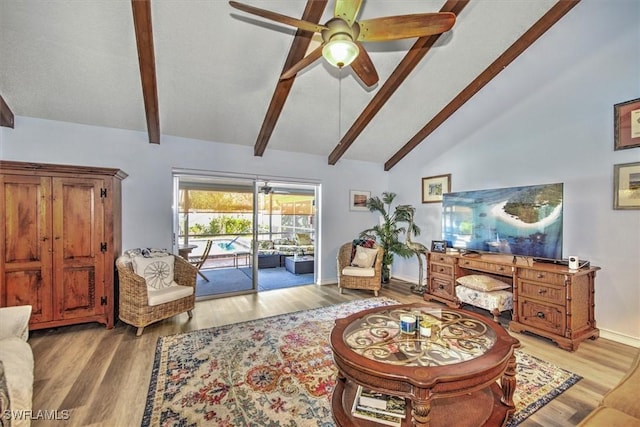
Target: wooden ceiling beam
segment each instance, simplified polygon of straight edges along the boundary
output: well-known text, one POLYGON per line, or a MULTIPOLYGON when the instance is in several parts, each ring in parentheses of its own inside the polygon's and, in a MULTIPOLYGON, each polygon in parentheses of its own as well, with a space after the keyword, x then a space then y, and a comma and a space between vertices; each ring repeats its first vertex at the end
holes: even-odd
MULTIPOLYGON (((273 95, 254 147, 254 155, 259 157, 263 155, 289 94, 296 77, 285 80, 279 80, 273 95)), ((283 68, 283 73, 303 58, 307 50, 314 33, 309 31, 297 30, 288 55, 283 68)), ((301 19, 309 22, 318 23, 322 16, 327 4, 327 0, 308 0, 301 19)))
POLYGON ((151 143, 160 144, 160 139, 159 108, 158 102, 154 47, 151 11, 151 0, 131 0, 138 54, 140 72, 149 141, 151 143))
MULTIPOLYGON (((356 139, 404 81, 413 70, 429 51, 442 34, 418 38, 416 42, 410 49, 403 59, 376 94, 330 154, 328 158, 328 164, 335 165, 338 161, 352 145, 356 139)), ((462 9, 466 6, 469 0, 448 0, 441 9, 440 12, 451 12, 458 15, 462 9)))
POLYGON ((465 88, 395 154, 385 163, 384 170, 388 171, 394 166, 461 107, 504 69, 567 13, 581 1, 579 0, 559 0, 554 6, 490 65, 465 88))
POLYGON ((13 113, 8 105, 5 101, 1 94, 0 97, 0 126, 5 127, 14 128, 14 117, 13 113))

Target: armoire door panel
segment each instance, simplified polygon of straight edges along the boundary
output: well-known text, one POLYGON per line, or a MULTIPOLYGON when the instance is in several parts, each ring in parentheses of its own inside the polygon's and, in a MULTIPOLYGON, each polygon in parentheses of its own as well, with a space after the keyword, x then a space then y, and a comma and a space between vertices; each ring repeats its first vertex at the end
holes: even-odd
POLYGON ((0 285, 1 305, 33 305, 31 322, 50 320, 52 315, 51 292, 52 246, 51 234, 52 228, 50 211, 51 181, 49 177, 5 175, 0 177, 0 260, 0 276, 4 282, 0 285))
POLYGON ((104 255, 100 247, 103 241, 104 227, 103 220, 104 216, 102 199, 100 194, 104 184, 102 179, 53 178, 53 214, 55 219, 53 223, 54 281, 55 300, 60 303, 56 315, 63 319, 103 313, 102 307, 95 304, 96 299, 104 294, 104 282, 96 283, 95 277, 103 277, 104 255))
POLYGON ((9 272, 4 275, 6 286, 6 297, 5 306, 32 305, 31 322, 44 322, 52 319, 52 306, 50 276, 43 276, 39 270, 23 270, 19 271, 9 272))
POLYGON ((78 268, 69 268, 65 270, 64 275, 65 283, 61 290, 62 296, 59 300, 61 305, 58 310, 61 314, 63 319, 68 319, 89 316, 104 313, 104 308, 100 304, 100 298, 96 295, 95 274, 94 269, 90 267, 82 267, 78 268))

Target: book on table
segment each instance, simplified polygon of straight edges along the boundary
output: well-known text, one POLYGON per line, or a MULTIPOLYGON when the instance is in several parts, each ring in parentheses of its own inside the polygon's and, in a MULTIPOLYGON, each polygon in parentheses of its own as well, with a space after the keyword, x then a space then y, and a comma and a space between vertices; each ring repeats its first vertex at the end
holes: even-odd
POLYGON ((352 409, 352 416, 373 421, 383 424, 394 426, 400 426, 403 420, 406 416, 405 398, 383 394, 358 386, 352 409))

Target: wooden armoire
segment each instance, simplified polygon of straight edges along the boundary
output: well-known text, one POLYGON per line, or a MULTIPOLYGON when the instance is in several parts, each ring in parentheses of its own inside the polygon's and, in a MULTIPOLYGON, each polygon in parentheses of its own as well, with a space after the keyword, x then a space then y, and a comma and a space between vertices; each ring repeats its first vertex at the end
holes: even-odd
POLYGON ((0 306, 33 305, 30 329, 39 329, 86 322, 99 322, 112 329, 115 319, 114 263, 121 250, 121 182, 128 175, 118 169, 5 161, 0 162, 0 306))

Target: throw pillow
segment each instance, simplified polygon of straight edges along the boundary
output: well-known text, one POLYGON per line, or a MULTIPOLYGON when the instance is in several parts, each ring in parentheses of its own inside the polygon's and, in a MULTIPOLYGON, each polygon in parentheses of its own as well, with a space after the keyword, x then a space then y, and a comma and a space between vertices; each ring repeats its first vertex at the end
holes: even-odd
POLYGON ((509 284, 485 275, 468 275, 460 277, 456 280, 457 283, 465 287, 479 291, 488 292, 498 290, 508 289, 512 286, 509 284))
POLYGON ((375 261, 377 253, 377 249, 370 248, 366 248, 362 246, 357 246, 355 254, 351 264, 353 266, 364 268, 371 268, 375 261))
POLYGON ((174 256, 168 256, 147 258, 140 256, 135 256, 133 259, 134 272, 138 275, 144 277, 145 280, 148 287, 155 290, 163 289, 173 285, 178 285, 174 281, 174 256))
POLYGON ((312 242, 309 234, 307 233, 297 233, 296 235, 297 245, 312 245, 312 242))

